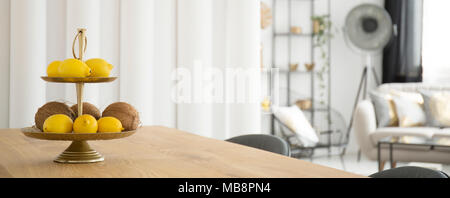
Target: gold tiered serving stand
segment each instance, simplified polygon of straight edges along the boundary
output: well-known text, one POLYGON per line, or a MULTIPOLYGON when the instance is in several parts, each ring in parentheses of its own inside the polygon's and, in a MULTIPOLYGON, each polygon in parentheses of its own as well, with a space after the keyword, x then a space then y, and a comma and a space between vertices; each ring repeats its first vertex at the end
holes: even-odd
MULTIPOLYGON (((69 147, 54 160, 54 162, 63 163, 91 163, 104 161, 104 157, 99 153, 90 147, 87 141, 100 140, 107 140, 124 138, 133 135, 137 130, 111 133, 53 133, 43 132, 34 126, 32 127, 22 128, 23 134, 28 137, 45 140, 72 141, 69 147)), ((85 83, 102 83, 111 82, 117 79, 117 77, 52 77, 42 76, 41 78, 45 81, 55 83, 74 83, 76 85, 78 116, 82 115, 83 111, 83 91, 85 83)), ((74 58, 83 61, 83 57, 86 50, 87 42, 86 29, 82 28, 79 28, 74 40, 72 48, 72 51, 74 58), (77 38, 79 42, 79 57, 76 56, 75 51, 75 45, 77 38)))

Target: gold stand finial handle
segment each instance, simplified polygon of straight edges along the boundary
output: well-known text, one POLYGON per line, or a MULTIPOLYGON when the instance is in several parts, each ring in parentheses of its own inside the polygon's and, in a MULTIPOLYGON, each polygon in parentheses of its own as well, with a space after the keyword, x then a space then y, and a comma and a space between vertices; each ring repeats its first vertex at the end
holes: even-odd
POLYGON ((79 116, 83 115, 83 93, 84 83, 76 83, 77 100, 77 104, 78 114, 77 116, 79 116))
MULTIPOLYGON (((87 46, 87 40, 86 33, 87 29, 83 28, 78 28, 77 31, 78 32, 75 37, 73 43, 72 47, 72 51, 74 58, 83 61, 84 54, 86 50, 87 46), (79 42, 79 56, 77 57, 75 53, 75 45, 77 38, 79 42)), ((76 83, 77 101, 78 116, 84 115, 83 114, 83 93, 84 83, 82 82, 78 82, 80 83, 76 83)))
POLYGON ((74 39, 72 47, 72 53, 74 58, 79 60, 83 61, 83 58, 86 51, 87 45, 87 40, 86 33, 87 29, 83 28, 78 28, 77 30, 78 32, 74 39), (79 42, 79 56, 77 57, 75 53, 75 45, 77 38, 79 42))

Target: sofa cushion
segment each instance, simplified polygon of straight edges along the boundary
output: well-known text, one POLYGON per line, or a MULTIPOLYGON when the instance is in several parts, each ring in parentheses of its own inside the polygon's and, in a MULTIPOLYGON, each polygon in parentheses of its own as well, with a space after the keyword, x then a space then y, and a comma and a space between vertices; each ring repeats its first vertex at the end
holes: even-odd
POLYGON ((373 103, 378 126, 379 127, 398 126, 398 118, 396 110, 394 103, 390 94, 382 93, 377 91, 373 91, 371 92, 370 93, 370 97, 373 103))
POLYGON ((424 104, 423 106, 425 111, 427 123, 426 124, 427 126, 440 127, 450 127, 450 92, 439 91, 432 91, 420 90, 424 100, 424 104))
POLYGON ((299 139, 303 146, 307 147, 311 146, 315 146, 319 141, 318 137, 315 130, 314 130, 309 122, 301 110, 295 105, 288 107, 283 107, 273 106, 272 109, 275 116, 277 118, 285 125, 291 130, 298 135, 299 139))
POLYGON ((407 99, 416 103, 423 104, 424 101, 422 95, 420 93, 416 92, 409 92, 405 91, 391 90, 390 93, 390 95, 407 99))
POLYGON ((417 101, 408 97, 402 96, 393 96, 393 101, 394 101, 400 127, 410 127, 423 126, 426 122, 426 116, 421 104, 417 101))
POLYGON ((385 127, 383 128, 379 128, 373 132, 369 135, 371 140, 374 145, 376 145, 380 139, 391 136, 394 136, 398 137, 403 136, 411 136, 428 138, 432 138, 435 133, 436 132, 440 130, 439 128, 431 127, 406 127, 408 128, 400 127, 385 127))

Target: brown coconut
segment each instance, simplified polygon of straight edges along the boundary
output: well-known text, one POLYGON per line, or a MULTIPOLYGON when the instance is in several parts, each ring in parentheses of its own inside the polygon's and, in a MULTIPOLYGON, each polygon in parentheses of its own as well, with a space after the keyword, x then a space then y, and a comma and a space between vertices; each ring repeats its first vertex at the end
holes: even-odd
POLYGON ((35 115, 35 126, 38 128, 42 131, 43 129, 43 125, 45 121, 49 116, 57 114, 64 114, 68 116, 72 119, 74 119, 74 113, 69 107, 69 106, 64 103, 58 102, 52 101, 54 102, 49 102, 39 108, 35 115))
MULTIPOLYGON (((99 109, 94 105, 90 103, 86 102, 83 102, 83 114, 87 114, 91 115, 97 119, 97 120, 101 117, 101 113, 99 109)), ((70 107, 73 112, 74 112, 75 118, 78 117, 78 108, 77 104, 75 104, 70 107)))
POLYGON ((111 104, 103 111, 102 116, 102 117, 106 117, 109 116, 114 117, 120 120, 124 129, 124 131, 136 130, 140 124, 139 115, 138 111, 131 105, 127 103, 123 102, 118 102, 111 104))

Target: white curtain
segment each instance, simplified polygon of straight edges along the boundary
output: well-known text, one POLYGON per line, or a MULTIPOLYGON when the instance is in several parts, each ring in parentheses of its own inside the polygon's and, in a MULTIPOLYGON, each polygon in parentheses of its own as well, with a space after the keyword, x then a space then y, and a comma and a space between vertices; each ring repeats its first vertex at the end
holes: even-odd
POLYGON ((44 0, 30 1, 21 0, 15 1, 10 2, 11 11, 10 16, 10 70, 9 95, 9 125, 12 127, 18 127, 25 123, 29 123, 34 120, 34 114, 37 108, 45 102, 45 84, 39 77, 45 74, 46 56, 46 3, 44 0))
POLYGON ((140 112, 141 123, 148 124, 152 123, 153 111, 152 99, 154 94, 153 91, 152 74, 157 71, 157 66, 153 65, 154 55, 154 46, 153 42, 154 38, 154 17, 153 13, 154 7, 154 1, 138 0, 121 1, 120 8, 121 13, 120 20, 121 27, 120 34, 120 99, 134 105, 140 112))
MULTIPOLYGON (((86 59, 100 56, 115 66, 111 74, 120 78, 113 83, 86 85, 85 95, 86 101, 93 103, 102 110, 111 103, 118 101, 125 101, 135 106, 139 111, 143 125, 159 125, 174 127, 204 136, 222 139, 237 135, 249 133, 259 133, 261 126, 259 101, 230 102, 197 100, 192 103, 175 103, 173 96, 176 81, 176 69, 185 68, 195 76, 195 68, 201 66, 200 76, 207 71, 215 71, 213 76, 193 78, 191 82, 205 89, 222 84, 224 89, 213 90, 215 96, 224 98, 234 94, 228 88, 231 80, 224 74, 227 69, 240 69, 253 72, 254 76, 247 84, 253 94, 260 94, 259 63, 260 34, 259 29, 259 1, 222 0, 34 0, 0 0, 0 28, 9 32, 0 32, 0 103, 0 128, 18 128, 33 125, 35 111, 47 101, 57 100, 75 104, 75 85, 46 83, 38 77, 45 75, 46 65, 55 60, 63 60, 71 57, 71 46, 77 28, 82 27, 87 28, 88 41, 86 59)), ((193 93, 194 100, 199 91, 194 88, 193 93)))
MULTIPOLYGON (((227 65, 235 69, 243 69, 248 72, 255 73, 259 73, 260 57, 260 45, 261 41, 259 36, 254 36, 260 34, 259 28, 260 24, 255 22, 260 20, 260 10, 258 1, 228 0, 226 8, 226 46, 227 65)), ((262 98, 254 97, 247 101, 242 103, 231 103, 226 107, 227 123, 226 122, 228 136, 235 136, 244 133, 259 133, 261 129, 261 116, 255 116, 256 113, 260 111, 261 105, 257 102, 262 98)), ((236 84, 234 87, 247 86, 250 96, 260 96, 260 84, 261 80, 259 75, 255 75, 248 83, 240 84, 236 84)), ((230 95, 227 88, 227 97, 230 95)))
POLYGON ((212 48, 213 44, 212 35, 212 23, 213 11, 212 9, 213 1, 207 0, 191 0, 185 1, 178 1, 177 11, 178 15, 177 20, 178 34, 177 54, 178 66, 192 72, 190 78, 192 84, 191 94, 191 101, 178 105, 177 119, 179 128, 188 131, 192 131, 205 136, 211 136, 213 132, 213 124, 210 119, 212 116, 212 105, 198 100, 203 99, 202 89, 203 79, 197 71, 195 67, 201 67, 206 69, 212 66, 212 48))

